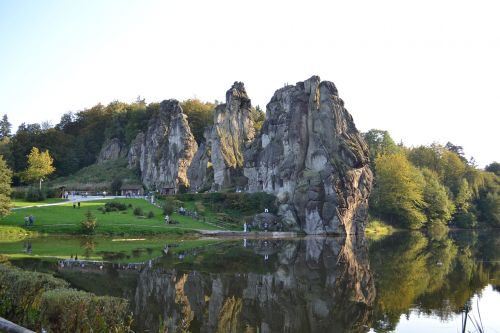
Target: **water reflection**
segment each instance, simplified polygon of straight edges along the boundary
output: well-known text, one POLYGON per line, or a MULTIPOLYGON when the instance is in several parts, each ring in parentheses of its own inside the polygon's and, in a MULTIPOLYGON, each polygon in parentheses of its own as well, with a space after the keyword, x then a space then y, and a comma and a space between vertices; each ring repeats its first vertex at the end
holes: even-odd
MULTIPOLYGON (((231 241, 204 240, 199 242, 154 240, 156 243, 143 244, 119 255, 101 250, 109 246, 102 240, 85 239, 78 242, 80 257, 90 258, 82 267, 82 261, 62 265, 38 260, 18 261, 18 265, 37 270, 52 270, 76 287, 102 295, 125 297, 130 300, 136 332, 175 332, 179 331, 204 332, 342 332, 431 331, 438 326, 440 331, 462 331, 465 317, 482 315, 485 327, 500 329, 500 320, 497 315, 486 315, 500 305, 500 233, 459 232, 428 237, 421 233, 399 233, 381 240, 368 243, 362 238, 307 238, 298 240, 246 239, 231 241), (107 257, 117 259, 114 263, 91 260, 97 253, 106 253, 107 257), (130 258, 125 264, 119 258, 130 258), (492 300, 485 304, 482 298, 492 300)), ((34 249, 42 249, 44 245, 34 239, 30 244, 34 249)), ((467 320, 465 331, 475 331, 471 320, 467 320)), ((27 249, 28 243, 11 247, 27 249)))
POLYGON ((143 270, 140 274, 134 300, 134 312, 137 317, 139 331, 158 331, 160 324, 169 331, 242 332, 257 332, 282 331, 286 332, 365 331, 370 320, 375 293, 373 280, 369 268, 366 245, 363 240, 356 238, 341 239, 323 238, 309 238, 301 241, 243 240, 240 245, 232 244, 223 252, 219 248, 197 254, 196 260, 172 269, 160 262, 143 270), (227 270, 220 270, 218 266, 227 261, 227 270), (241 270, 239 265, 246 266, 247 270, 241 270))

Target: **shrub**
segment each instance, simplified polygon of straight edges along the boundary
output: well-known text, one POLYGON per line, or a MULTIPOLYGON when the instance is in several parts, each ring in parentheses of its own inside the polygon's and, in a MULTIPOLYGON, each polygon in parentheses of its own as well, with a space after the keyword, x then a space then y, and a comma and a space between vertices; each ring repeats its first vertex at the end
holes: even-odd
POLYGON ((153 211, 149 211, 147 215, 147 218, 150 219, 154 217, 155 215, 153 211))
POLYGON ((107 202, 104 206, 106 212, 119 211, 123 211, 127 210, 127 205, 123 203, 114 201, 110 202, 107 202))
POLYGON ((97 228, 97 220, 90 210, 89 209, 85 215, 85 220, 81 221, 80 226, 81 224, 81 232, 85 234, 93 234, 95 231, 96 226, 97 228))
POLYGON ((134 207, 133 213, 134 215, 139 216, 144 216, 144 213, 142 208, 140 207, 136 207, 135 209, 134 207))
POLYGON ((57 188, 48 188, 46 191, 46 197, 49 198, 60 198, 61 196, 60 190, 57 188))
POLYGON ((11 198, 14 199, 25 199, 26 195, 26 190, 22 188, 13 188, 11 194, 11 198))
POLYGON ((4 317, 23 326, 36 328, 39 322, 40 313, 39 312, 39 306, 41 298, 44 292, 51 289, 60 288, 66 288, 69 284, 63 280, 55 278, 49 274, 25 271, 12 267, 0 264, 0 316, 4 317))
POLYGON ((128 304, 126 300, 120 298, 105 296, 98 296, 85 292, 72 289, 55 289, 44 293, 41 302, 40 307, 42 327, 51 332, 84 332, 88 331, 99 332, 129 332, 131 321, 128 315, 128 304))
POLYGON ((169 215, 169 216, 173 214, 174 210, 174 208, 172 204, 166 203, 163 206, 163 215, 169 215))
POLYGON ((120 193, 123 183, 123 181, 119 178, 115 178, 111 183, 110 187, 111 189, 112 194, 116 195, 116 194, 120 193))
POLYGON ((26 192, 25 195, 25 200, 29 202, 35 202, 42 201, 46 199, 46 195, 43 191, 38 188, 34 187, 29 187, 26 192))

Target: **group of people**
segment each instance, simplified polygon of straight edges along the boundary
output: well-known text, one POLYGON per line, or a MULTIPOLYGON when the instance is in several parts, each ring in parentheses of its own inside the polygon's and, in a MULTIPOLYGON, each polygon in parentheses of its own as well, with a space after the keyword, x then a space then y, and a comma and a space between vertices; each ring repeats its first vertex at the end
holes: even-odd
POLYGON ((24 220, 25 227, 26 226, 32 226, 34 223, 35 219, 33 215, 25 215, 24 220))

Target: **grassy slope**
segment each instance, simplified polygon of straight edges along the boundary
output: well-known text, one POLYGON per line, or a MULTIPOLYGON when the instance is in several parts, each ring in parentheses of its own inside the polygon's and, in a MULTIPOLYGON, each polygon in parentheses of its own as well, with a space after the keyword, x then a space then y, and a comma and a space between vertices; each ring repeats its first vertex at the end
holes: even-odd
POLYGON ((96 216, 98 225, 96 229, 96 233, 101 234, 120 234, 124 235, 143 234, 180 233, 196 230, 217 230, 215 226, 195 220, 189 217, 173 215, 172 218, 181 222, 176 225, 166 225, 163 220, 162 210, 154 206, 142 199, 115 199, 126 204, 130 204, 134 207, 141 207, 146 215, 150 211, 154 212, 154 217, 150 219, 146 218, 139 218, 133 214, 133 208, 128 208, 128 210, 123 212, 113 212, 104 214, 97 209, 111 200, 104 200, 88 202, 82 202, 80 209, 72 207, 72 203, 46 207, 37 207, 15 210, 9 216, 5 217, 0 220, 0 225, 4 225, 24 227, 24 216, 31 213, 35 218, 35 223, 33 227, 29 227, 30 230, 42 233, 72 234, 79 233, 80 223, 84 219, 84 215, 89 209, 96 216))
POLYGON ((140 184, 141 182, 136 173, 132 170, 127 168, 128 163, 126 159, 116 159, 118 160, 107 161, 100 164, 94 164, 84 168, 72 175, 65 177, 58 178, 47 183, 47 187, 54 187, 65 186, 69 189, 87 190, 91 191, 96 190, 108 190, 113 179, 121 179, 124 184, 140 184))

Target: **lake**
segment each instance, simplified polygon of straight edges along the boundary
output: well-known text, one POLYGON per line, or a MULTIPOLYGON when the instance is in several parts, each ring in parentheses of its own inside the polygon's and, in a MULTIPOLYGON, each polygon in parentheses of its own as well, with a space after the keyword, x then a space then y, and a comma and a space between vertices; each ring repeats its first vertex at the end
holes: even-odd
POLYGON ((369 240, 359 237, 310 237, 295 239, 168 239, 164 238, 132 239, 44 237, 18 242, 0 242, 0 254, 8 255, 13 264, 26 269, 50 272, 70 282, 74 287, 98 294, 122 297, 129 300, 136 332, 190 331, 195 332, 389 332, 500 332, 500 235, 499 231, 479 232, 462 231, 430 237, 420 233, 400 232, 380 240, 369 240))

